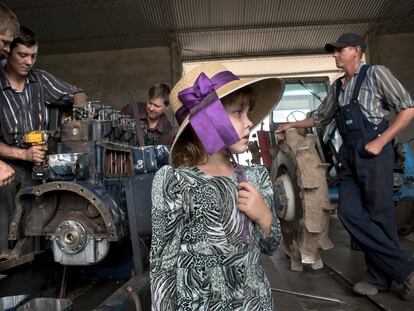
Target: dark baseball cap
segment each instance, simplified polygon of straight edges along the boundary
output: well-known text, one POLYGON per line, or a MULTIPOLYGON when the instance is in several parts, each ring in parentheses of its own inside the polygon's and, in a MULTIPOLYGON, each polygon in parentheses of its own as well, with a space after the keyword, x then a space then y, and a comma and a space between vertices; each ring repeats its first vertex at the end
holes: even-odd
POLYGON ((340 35, 336 42, 326 44, 324 49, 328 52, 333 52, 335 48, 344 48, 350 46, 354 46, 352 47, 359 46, 364 53, 365 49, 366 49, 366 45, 364 40, 363 37, 355 33, 345 33, 341 35, 340 35))

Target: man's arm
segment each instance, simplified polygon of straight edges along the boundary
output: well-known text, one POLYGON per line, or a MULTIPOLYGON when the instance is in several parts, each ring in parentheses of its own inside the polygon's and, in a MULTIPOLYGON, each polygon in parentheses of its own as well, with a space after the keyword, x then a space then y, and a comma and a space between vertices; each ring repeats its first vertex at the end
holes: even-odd
POLYGON ((315 126, 315 122, 313 118, 314 117, 310 117, 300 121, 292 122, 283 124, 279 126, 278 127, 276 130, 277 138, 280 140, 284 139, 285 135, 285 131, 290 128, 309 128, 315 126))
POLYGON ((33 146, 27 149, 20 148, 8 145, 0 142, 0 157, 3 158, 15 159, 20 160, 34 162, 39 163, 43 163, 45 159, 46 153, 46 146, 33 146))
POLYGON ((13 181, 15 176, 15 172, 13 168, 6 164, 5 162, 1 161, 0 162, 0 188, 9 184, 13 181))
POLYGON ((279 126, 276 130, 277 138, 280 139, 284 139, 285 135, 285 131, 290 128, 310 128, 316 126, 323 126, 328 125, 330 121, 334 118, 335 106, 334 92, 336 92, 332 86, 328 88, 328 93, 326 97, 313 114, 312 116, 300 121, 286 123, 279 126))
POLYGON ((86 92, 82 89, 78 87, 61 80, 48 72, 43 70, 35 70, 35 72, 41 80, 43 85, 45 99, 45 103, 47 104, 64 105, 68 106, 86 101, 87 97, 86 92))
POLYGON ((379 136, 367 144, 365 148, 367 152, 374 155, 378 155, 382 150, 384 146, 397 136, 399 132, 403 129, 413 120, 414 116, 414 108, 406 108, 399 113, 393 123, 379 136))
POLYGON ((383 66, 373 66, 372 76, 376 87, 384 103, 386 103, 389 109, 393 109, 397 115, 397 116, 390 126, 379 136, 370 142, 365 146, 365 150, 372 155, 378 155, 386 144, 393 140, 400 132, 403 129, 411 122, 414 117, 414 104, 409 93, 399 81, 394 76, 389 69, 383 66))

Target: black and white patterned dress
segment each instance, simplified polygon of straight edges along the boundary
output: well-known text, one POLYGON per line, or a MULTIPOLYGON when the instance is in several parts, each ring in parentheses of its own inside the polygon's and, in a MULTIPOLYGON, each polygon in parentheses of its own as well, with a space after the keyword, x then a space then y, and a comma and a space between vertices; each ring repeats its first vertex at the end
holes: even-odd
MULTIPOLYGON (((169 310, 180 311, 202 310, 206 311, 243 310, 272 311, 271 291, 263 269, 259 262, 260 252, 271 254, 278 248, 280 240, 280 225, 273 211, 272 235, 266 238, 259 227, 250 221, 249 230, 249 244, 244 244, 242 238, 243 224, 245 217, 236 207, 238 183, 236 175, 215 177, 206 174, 196 168, 179 168, 175 169, 170 166, 164 166, 154 176, 152 191, 152 220, 153 232, 151 248, 151 280, 152 310, 163 311, 169 310)), ((273 206, 273 193, 270 179, 266 169, 258 165, 241 167, 247 179, 262 195, 269 207, 273 206)))

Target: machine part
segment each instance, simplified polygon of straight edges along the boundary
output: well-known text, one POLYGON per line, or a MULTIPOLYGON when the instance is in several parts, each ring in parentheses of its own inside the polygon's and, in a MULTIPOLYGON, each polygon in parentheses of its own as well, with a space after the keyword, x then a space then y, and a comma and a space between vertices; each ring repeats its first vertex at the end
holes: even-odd
POLYGON ((103 302, 94 309, 94 311, 120 310, 133 310, 134 306, 136 309, 135 303, 132 302, 131 297, 127 288, 130 287, 134 292, 140 296, 141 306, 143 310, 150 310, 150 290, 149 292, 150 282, 149 274, 147 271, 146 273, 137 275, 134 276, 123 285, 103 302))
POLYGON ((260 130, 261 131, 257 131, 257 137, 258 139, 261 152, 261 156, 263 163, 264 166, 268 169, 270 169, 272 160, 271 161, 271 156, 269 150, 270 149, 269 142, 270 141, 268 137, 269 133, 270 132, 266 131, 260 130))
POLYGON ((95 218, 99 216, 100 214, 95 205, 89 203, 86 207, 84 211, 85 211, 85 213, 88 217, 95 218))
MULTIPOLYGON (((111 241, 119 241, 126 233, 126 217, 125 213, 114 200, 112 196, 97 186, 92 185, 80 182, 76 183, 63 181, 59 182, 55 182, 57 181, 26 188, 19 191, 16 196, 16 208, 10 223, 9 232, 9 240, 16 240, 19 236, 19 227, 24 223, 24 232, 26 236, 45 235, 45 232, 54 235, 56 229, 63 220, 70 219, 79 219, 79 215, 78 210, 84 210, 84 206, 92 204, 97 208, 101 216, 103 223, 96 221, 90 227, 99 227, 96 237, 106 237, 111 241), (54 217, 50 220, 43 220, 40 225, 38 220, 46 211, 39 211, 38 206, 39 197, 50 203, 42 205, 54 211, 54 217), (54 201, 56 204, 49 204, 54 201), (56 197, 61 198, 56 201, 56 197), (56 205, 59 200, 59 206, 56 205)), ((82 218, 82 223, 87 223, 86 218, 82 218)))
POLYGON ((404 201, 400 201, 396 202, 395 206, 396 210, 396 219, 398 231, 400 235, 405 236, 409 235, 410 233, 414 231, 414 201, 410 200, 411 201, 405 200, 404 201))
POLYGON ((277 177, 276 181, 274 185, 274 198, 276 203, 277 209, 276 207, 277 216, 281 219, 288 221, 293 221, 295 218, 295 206, 296 208, 295 200, 295 196, 294 187, 292 182, 288 174, 283 174, 277 177))
POLYGON ((320 296, 307 294, 303 293, 285 290, 275 288, 271 288, 272 291, 283 293, 290 294, 298 296, 305 297, 309 298, 322 300, 331 302, 340 303, 344 303, 344 302, 337 299, 320 296))
POLYGON ((19 307, 18 307, 16 311, 20 311, 43 310, 47 310, 64 311, 68 311, 72 310, 72 308, 73 302, 69 299, 44 298, 36 298, 31 300, 23 305, 19 307))
POLYGON ((0 250, 0 272, 7 270, 28 262, 33 261, 34 257, 42 252, 39 248, 39 241, 34 237, 25 237, 18 240, 14 248, 12 249, 6 249, 0 250))
POLYGON ((15 296, 8 296, 0 298, 0 310, 10 310, 8 311, 14 310, 19 306, 26 302, 29 296, 30 295, 17 295, 15 296))
POLYGON ((153 146, 146 146, 144 147, 137 147, 133 148, 133 154, 134 168, 136 173, 139 174, 143 174, 147 173, 154 172, 158 169, 157 164, 155 152, 155 147, 153 146))
POLYGON ((251 163, 256 164, 260 164, 261 162, 261 155, 259 146, 257 141, 249 141, 248 144, 248 150, 251 154, 252 158, 251 163))
POLYGON ((134 271, 137 275, 143 273, 145 269, 143 260, 145 252, 144 246, 140 237, 150 235, 152 231, 151 223, 146 220, 151 219, 151 202, 150 198, 151 192, 153 174, 144 174, 146 175, 141 175, 137 178, 130 181, 125 190, 128 212, 128 219, 130 231, 130 235, 132 244, 132 252, 134 267, 134 271))
POLYGON ((63 267, 63 273, 61 281, 60 291, 59 295, 59 299, 64 299, 66 297, 67 289, 67 270, 69 266, 65 265, 63 267))
MULTIPOLYGON (((87 102, 73 107, 72 118, 56 119, 55 130, 28 133, 25 138, 26 145, 47 144, 47 137, 43 134, 49 134, 49 139, 54 138, 53 154, 49 155, 47 163, 36 166, 35 177, 44 180, 41 184, 20 189, 15 198, 16 204, 9 226, 9 240, 16 241, 14 249, 0 252, 0 271, 10 268, 31 260, 40 250, 46 249, 45 240, 50 240, 56 262, 72 265, 89 265, 100 261, 108 254, 110 242, 122 242, 129 233, 129 218, 139 225, 134 232, 140 232, 147 237, 151 234, 150 195, 153 173, 160 167, 168 163, 169 149, 164 146, 153 146, 136 149, 136 123, 133 119, 114 109, 99 102, 87 102), (126 187, 138 180, 142 181, 140 190, 134 189, 130 197, 126 198, 126 187), (129 210, 134 211, 134 216, 126 217, 129 210), (37 241, 36 245, 30 241, 37 241)), ((141 261, 141 253, 134 252, 135 264, 141 261)), ((22 136, 18 141, 24 144, 22 136)), ((137 237, 139 241, 144 237, 137 237)))
POLYGON ((63 181, 61 182, 52 182, 20 190, 16 196, 16 209, 10 224, 9 233, 9 239, 17 240, 22 234, 26 236, 49 236, 52 240, 52 250, 56 261, 63 264, 78 265, 89 265, 101 261, 107 254, 109 250, 109 241, 120 241, 126 234, 126 214, 109 193, 103 191, 97 186, 79 182, 77 183, 63 181), (90 203, 99 211, 99 217, 92 218, 85 214, 85 209, 90 203), (45 217, 41 215, 51 215, 54 217, 45 217), (40 204, 44 208, 39 208, 40 204))
POLYGON ((136 311, 140 311, 142 310, 141 303, 139 296, 132 287, 128 286, 127 285, 126 290, 131 297, 133 298, 135 306, 136 311))
POLYGON ((54 180, 61 180, 84 179, 88 176, 89 170, 89 164, 88 155, 83 153, 68 153, 64 154, 56 154, 47 156, 47 161, 50 168, 50 174, 47 179, 54 180))
POLYGON ((79 222, 75 220, 68 220, 63 222, 57 227, 54 238, 58 247, 66 254, 74 254, 78 253, 84 249, 86 245, 87 237, 88 239, 87 233, 83 225, 79 222))
POLYGON ((65 265, 87 265, 94 264, 104 259, 108 253, 110 245, 108 239, 96 239, 92 237, 88 237, 83 249, 77 253, 69 253, 58 245, 56 238, 52 236, 52 249, 54 256, 55 261, 65 265))
POLYGON ((272 163, 271 176, 274 187, 274 192, 282 196, 278 203, 287 205, 278 208, 278 214, 285 215, 280 220, 283 238, 283 252, 291 258, 291 269, 295 271, 303 271, 303 264, 309 264, 315 269, 323 268, 323 264, 319 251, 334 247, 328 236, 329 222, 329 213, 335 209, 329 203, 328 188, 326 180, 326 166, 321 161, 315 146, 316 135, 311 134, 301 135, 294 129, 289 129, 286 133, 286 139, 280 143, 280 151, 272 163), (285 216, 293 215, 293 219, 285 216), (294 195, 290 194, 292 187, 294 195), (290 205, 293 200, 294 208, 290 205))

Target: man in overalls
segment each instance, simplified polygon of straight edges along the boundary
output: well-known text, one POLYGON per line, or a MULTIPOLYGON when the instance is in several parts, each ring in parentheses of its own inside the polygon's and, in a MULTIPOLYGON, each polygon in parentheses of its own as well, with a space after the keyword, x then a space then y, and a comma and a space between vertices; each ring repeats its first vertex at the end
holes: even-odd
POLYGON ((325 45, 326 51, 333 53, 337 67, 343 70, 345 75, 334 82, 328 95, 313 116, 304 120, 281 125, 276 131, 279 139, 283 139, 285 129, 301 127, 326 126, 334 117, 343 140, 339 153, 341 163, 339 176, 340 180, 340 191, 338 216, 353 239, 364 253, 367 269, 362 281, 354 285, 353 292, 364 295, 373 295, 380 291, 388 291, 393 280, 404 285, 399 297, 409 301, 414 295, 414 257, 400 249, 398 238, 393 198, 393 167, 394 161, 393 138, 414 119, 414 104, 409 94, 386 67, 362 65, 361 59, 366 47, 364 40, 359 34, 345 33, 340 36, 336 42, 325 45), (390 126, 384 118, 392 108, 397 116, 390 126))

